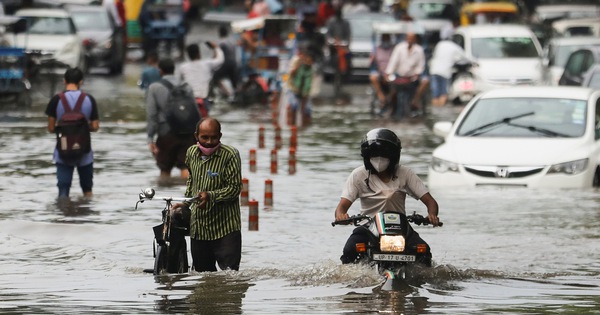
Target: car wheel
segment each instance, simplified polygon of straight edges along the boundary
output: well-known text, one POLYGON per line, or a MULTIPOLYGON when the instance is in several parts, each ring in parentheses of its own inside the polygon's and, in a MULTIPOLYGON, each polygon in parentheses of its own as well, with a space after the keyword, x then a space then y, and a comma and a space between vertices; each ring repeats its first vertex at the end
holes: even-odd
POLYGON ((111 64, 110 70, 110 74, 121 74, 123 71, 123 66, 124 66, 122 61, 116 63, 112 65, 111 64))
POLYGON ((597 166, 596 169, 593 181, 593 187, 600 187, 600 166, 597 166))

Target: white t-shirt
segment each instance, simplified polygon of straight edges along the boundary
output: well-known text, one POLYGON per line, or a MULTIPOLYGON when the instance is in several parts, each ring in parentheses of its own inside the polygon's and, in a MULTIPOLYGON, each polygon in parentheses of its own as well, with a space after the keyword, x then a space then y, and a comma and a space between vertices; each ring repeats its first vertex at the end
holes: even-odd
POLYGON ((455 43, 449 40, 444 40, 437 43, 432 54, 429 66, 429 71, 431 75, 438 75, 448 79, 452 76, 452 70, 453 66, 458 60, 467 58, 464 50, 459 46, 455 43))
POLYGON ((425 56, 423 48, 419 44, 414 43, 409 51, 408 44, 405 40, 395 46, 386 69, 386 74, 395 74, 401 76, 409 76, 420 75, 423 71, 425 67, 425 56))
POLYGON ((406 196, 409 195, 416 199, 420 199, 424 195, 429 192, 428 189, 422 181, 410 168, 400 165, 396 169, 395 177, 387 183, 383 182, 375 173, 369 176, 369 172, 364 165, 353 170, 347 180, 343 189, 341 197, 353 202, 360 198, 362 214, 372 216, 376 213, 388 210, 395 210, 405 214, 405 204, 406 196))
POLYGON ((176 77, 188 83, 191 87, 196 98, 206 98, 209 93, 210 81, 212 80, 214 72, 223 64, 224 56, 220 47, 215 47, 216 55, 214 59, 203 59, 190 61, 182 63, 176 70, 176 77))

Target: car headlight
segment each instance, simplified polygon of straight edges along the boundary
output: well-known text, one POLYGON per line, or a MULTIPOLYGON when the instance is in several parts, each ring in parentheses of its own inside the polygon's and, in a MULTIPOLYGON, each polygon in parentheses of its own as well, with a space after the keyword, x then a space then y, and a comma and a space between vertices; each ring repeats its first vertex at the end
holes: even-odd
POLYGON ((548 170, 548 174, 552 174, 563 173, 569 175, 573 175, 578 174, 584 171, 587 167, 588 163, 588 158, 584 159, 573 161, 562 163, 552 165, 548 170))
POLYGON ((380 239, 380 250, 383 252, 403 252, 405 248, 405 238, 401 235, 383 235, 380 239))
POLYGON ((458 164, 441 159, 434 157, 433 157, 430 165, 432 169, 436 171, 441 173, 448 172, 458 172, 458 164))

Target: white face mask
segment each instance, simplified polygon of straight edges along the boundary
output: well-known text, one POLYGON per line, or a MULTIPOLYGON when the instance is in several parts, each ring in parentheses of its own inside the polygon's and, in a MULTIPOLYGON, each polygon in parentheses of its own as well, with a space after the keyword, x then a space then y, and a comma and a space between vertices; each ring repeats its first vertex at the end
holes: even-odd
POLYGON ((379 173, 384 171, 388 168, 390 161, 388 158, 382 157, 373 157, 369 160, 374 169, 379 173))

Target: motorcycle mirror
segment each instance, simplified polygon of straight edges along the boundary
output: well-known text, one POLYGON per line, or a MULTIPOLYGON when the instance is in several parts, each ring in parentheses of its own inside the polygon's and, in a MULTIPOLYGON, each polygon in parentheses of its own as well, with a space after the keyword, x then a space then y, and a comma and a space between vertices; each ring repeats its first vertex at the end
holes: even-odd
POLYGON ((146 188, 143 192, 144 197, 150 199, 152 199, 153 198, 155 194, 155 190, 152 188, 146 188))

